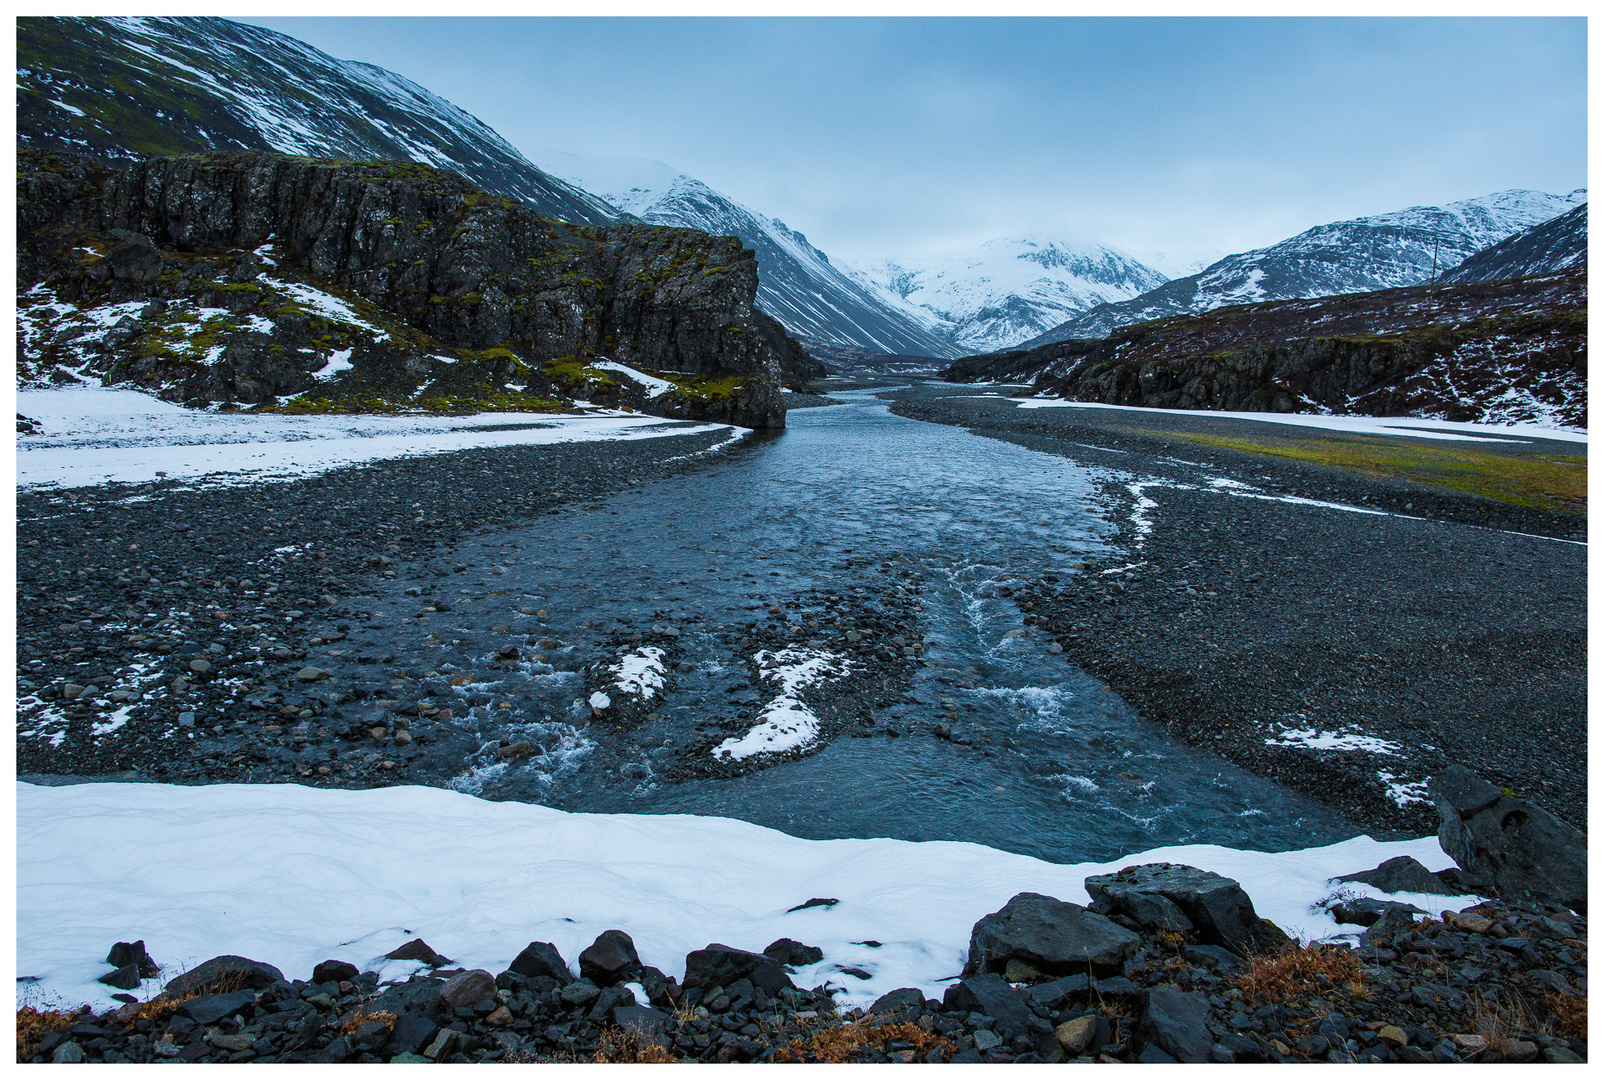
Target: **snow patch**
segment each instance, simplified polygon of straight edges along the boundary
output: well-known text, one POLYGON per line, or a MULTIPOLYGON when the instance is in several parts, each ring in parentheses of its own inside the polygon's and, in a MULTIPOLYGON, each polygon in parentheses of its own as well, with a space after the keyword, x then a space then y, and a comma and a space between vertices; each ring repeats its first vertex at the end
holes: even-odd
POLYGON ((712 751, 713 756, 740 760, 758 753, 781 753, 808 745, 818 734, 818 718, 797 696, 805 687, 845 675, 852 666, 846 657, 816 649, 788 647, 777 652, 760 651, 754 658, 765 680, 780 683, 781 692, 762 709, 758 717, 759 723, 739 738, 728 738, 712 751))
POLYGON ((1265 739, 1266 745, 1296 747, 1320 750, 1355 751, 1396 756, 1402 748, 1401 744, 1363 734, 1354 730, 1330 732, 1323 732, 1313 727, 1301 729, 1285 729, 1276 737, 1265 739))
POLYGON ((615 676, 615 687, 623 694, 648 700, 664 688, 666 674, 662 661, 664 650, 657 647, 643 647, 621 657, 620 662, 611 668, 615 676))

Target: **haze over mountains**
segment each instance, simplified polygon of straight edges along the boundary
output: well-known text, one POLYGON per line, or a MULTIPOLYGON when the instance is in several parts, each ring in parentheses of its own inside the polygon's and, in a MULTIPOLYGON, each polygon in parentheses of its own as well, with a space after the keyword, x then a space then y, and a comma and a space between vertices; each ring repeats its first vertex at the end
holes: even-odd
MULTIPOLYGON (((1173 281, 1168 274, 1188 269, 1197 253, 1135 257, 1099 243, 1044 236, 1001 238, 950 256, 833 261, 799 232, 669 165, 643 158, 581 158, 557 151, 535 152, 544 170, 482 122, 416 83, 372 65, 335 59, 295 39, 258 27, 216 18, 29 18, 18 20, 18 145, 111 155, 254 149, 357 160, 411 160, 457 171, 488 191, 519 199, 538 212, 580 224, 602 224, 626 216, 655 224, 737 236, 758 255, 760 307, 817 348, 942 358, 1103 335, 1122 325, 1238 303, 1362 292, 1421 283, 1449 272, 1478 252, 1586 204, 1584 189, 1564 196, 1521 190, 1322 225, 1263 249, 1228 256, 1173 281)), ((1544 234, 1485 263, 1479 272, 1543 265, 1580 234, 1585 259, 1585 207, 1565 236, 1544 234)))

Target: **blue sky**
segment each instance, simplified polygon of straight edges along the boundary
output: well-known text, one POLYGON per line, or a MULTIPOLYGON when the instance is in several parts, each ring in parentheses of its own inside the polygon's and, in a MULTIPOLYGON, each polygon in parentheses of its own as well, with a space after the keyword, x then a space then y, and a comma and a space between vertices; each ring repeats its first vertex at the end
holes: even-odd
POLYGON ((1314 224, 1520 187, 1563 193, 1586 185, 1586 32, 1584 19, 575 19, 269 18, 248 20, 297 37, 337 57, 375 63, 415 80, 484 120, 536 161, 543 146, 586 155, 651 157, 674 165, 760 212, 779 217, 837 258, 907 257, 965 247, 996 236, 1047 235, 1096 239, 1130 251, 1239 251, 1272 243, 1314 224))

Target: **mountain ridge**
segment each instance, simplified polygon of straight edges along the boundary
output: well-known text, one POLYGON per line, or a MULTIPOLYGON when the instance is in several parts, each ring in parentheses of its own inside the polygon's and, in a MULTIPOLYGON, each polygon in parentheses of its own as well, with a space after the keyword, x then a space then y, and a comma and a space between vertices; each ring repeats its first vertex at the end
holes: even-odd
POLYGON ((1513 189, 1437 207, 1422 206, 1317 226, 1270 246, 1225 257, 1199 273, 1170 281, 1131 300, 1095 307, 1015 347, 1023 350, 1064 340, 1102 338, 1118 328, 1155 319, 1202 312, 1229 305, 1367 292, 1425 283, 1431 278, 1434 261, 1439 275, 1489 245, 1565 213, 1587 197, 1584 188, 1563 196, 1523 189, 1513 189))

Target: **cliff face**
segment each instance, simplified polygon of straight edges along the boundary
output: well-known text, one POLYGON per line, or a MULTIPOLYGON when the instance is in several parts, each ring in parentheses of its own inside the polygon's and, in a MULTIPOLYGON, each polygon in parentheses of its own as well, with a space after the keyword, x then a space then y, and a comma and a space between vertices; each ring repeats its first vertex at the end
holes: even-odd
POLYGON ((335 404, 478 393, 498 403, 507 395, 614 400, 662 415, 707 416, 755 427, 783 427, 779 358, 795 345, 755 308, 757 262, 735 239, 643 225, 573 226, 535 214, 509 198, 484 194, 457 177, 414 164, 334 162, 261 153, 180 156, 105 163, 69 156, 25 153, 18 158, 19 300, 24 375, 43 379, 63 369, 146 385, 181 400, 259 402, 300 394, 335 404), (646 394, 654 383, 588 366, 602 357, 667 379, 675 389, 654 397, 646 394), (162 324, 198 322, 207 332, 184 334, 162 324))
POLYGON ((1036 391, 1079 401, 1164 408, 1417 416, 1457 421, 1586 424, 1586 272, 1571 273, 1481 284, 1395 289, 1369 293, 1222 308, 1200 315, 1161 319, 1115 331, 1107 339, 1066 341, 1032 349, 967 358, 942 372, 949 381, 1034 377, 1036 391))

